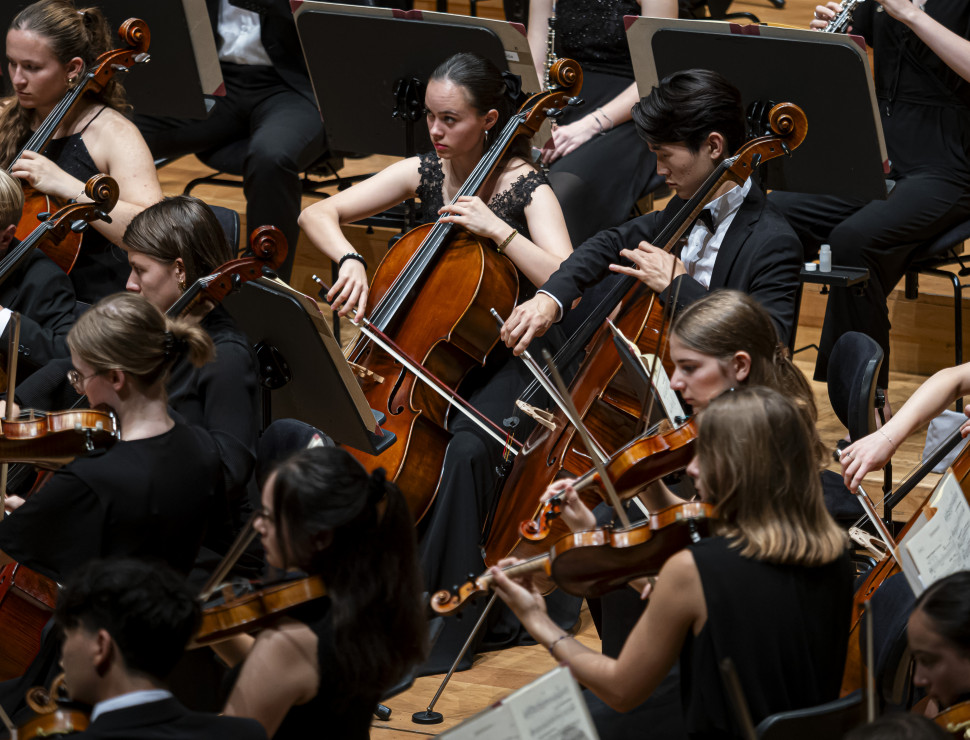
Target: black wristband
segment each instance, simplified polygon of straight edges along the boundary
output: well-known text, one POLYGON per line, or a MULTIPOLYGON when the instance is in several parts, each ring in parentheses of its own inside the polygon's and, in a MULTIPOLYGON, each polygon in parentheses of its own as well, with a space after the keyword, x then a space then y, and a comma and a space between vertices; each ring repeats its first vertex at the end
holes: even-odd
POLYGON ((338 269, 349 259, 355 260, 361 263, 364 267, 365 271, 367 270, 367 263, 364 257, 358 253, 352 252, 346 254, 339 260, 338 265, 338 269))

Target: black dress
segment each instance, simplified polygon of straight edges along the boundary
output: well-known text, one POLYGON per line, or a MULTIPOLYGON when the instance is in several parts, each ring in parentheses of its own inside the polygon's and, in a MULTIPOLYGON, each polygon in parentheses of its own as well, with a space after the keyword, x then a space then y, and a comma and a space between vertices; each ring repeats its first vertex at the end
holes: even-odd
MULTIPOLYGON (((595 135, 576 150, 554 162, 549 169, 549 181, 563 209, 572 243, 578 245, 599 231, 626 221, 634 204, 645 193, 656 168, 656 158, 639 137, 631 120, 611 128, 603 136, 595 135)), ((579 107, 567 107, 559 121, 561 125, 572 123, 611 101, 635 81, 623 20, 626 15, 640 16, 641 10, 636 0, 559 0, 556 4, 556 54, 561 58, 570 58, 579 62, 583 70, 584 78, 580 96, 586 103, 579 107)))
MULTIPOLYGON (((419 544, 420 560, 428 591, 432 592, 462 583, 470 573, 479 574, 485 567, 479 547, 483 526, 495 494, 503 448, 463 415, 451 412, 449 430, 453 435, 448 447, 434 504, 419 526, 419 544)), ((501 428, 506 417, 518 417, 515 438, 525 440, 533 421, 516 410, 515 401, 533 378, 524 364, 503 344, 499 343, 489 355, 484 367, 476 367, 466 377, 459 390, 472 405, 501 428)), ((528 238, 529 232, 524 212, 536 188, 546 183, 545 176, 535 170, 516 179, 509 189, 494 196, 488 204, 496 215, 528 238)), ((462 620, 448 619, 422 673, 441 673, 449 668, 471 630, 485 602, 481 601, 465 610, 462 620)), ((421 156, 421 182, 417 191, 425 218, 433 222, 443 204, 442 188, 444 179, 440 161, 433 152, 421 156)), ((562 340, 561 330, 554 326, 552 331, 533 344, 554 349, 562 340)), ((520 272, 520 302, 534 294, 536 289, 520 272)), ((475 651, 470 649, 461 666, 462 670, 469 668, 475 651)))
MULTIPOLYGON (((872 278, 862 295, 851 289, 833 288, 828 300, 814 378, 825 380, 830 348, 845 331, 862 331, 878 341, 885 354, 879 378, 880 387, 888 385, 890 323, 886 299, 904 273, 915 247, 970 217, 970 84, 959 77, 905 25, 891 18, 877 3, 862 3, 853 15, 853 32, 864 36, 874 49, 876 94, 895 187, 888 199, 868 202, 774 191, 770 200, 781 208, 802 241, 808 258, 816 254, 821 243, 831 244, 834 264, 867 267, 872 278)), ((925 13, 962 37, 970 39, 970 5, 960 0, 933 0, 925 6, 925 13)))
MULTIPOLYGON (((92 304, 101 298, 116 292, 124 291, 130 270, 126 254, 122 249, 111 242, 93 227, 89 227, 84 234, 78 259, 69 274, 79 301, 92 304)), ((84 132, 100 111, 78 133, 50 141, 43 154, 66 172, 84 182, 101 171, 93 161, 82 137, 84 132)))
POLYGON ((19 562, 62 583, 78 567, 93 559, 116 556, 163 560, 177 570, 187 575, 198 551, 212 504, 223 494, 218 449, 206 431, 178 423, 166 433, 144 439, 118 442, 104 452, 75 460, 61 469, 17 510, 0 521, 0 549, 19 562))
POLYGON ((688 733, 691 738, 718 738, 741 737, 730 702, 726 695, 719 667, 722 660, 729 657, 733 661, 754 724, 777 712, 813 706, 838 698, 844 666, 852 597, 852 568, 847 554, 821 567, 780 566, 742 557, 725 537, 713 537, 689 546, 701 577, 708 619, 698 636, 689 631, 681 655, 681 681, 688 733))
MULTIPOLYGON (((380 698, 380 691, 350 691, 344 681, 340 669, 334 636, 331 599, 324 597, 287 612, 287 616, 306 624, 317 638, 317 657, 320 681, 317 693, 309 702, 291 707, 273 736, 274 740, 303 740, 321 735, 321 728, 326 728, 326 736, 343 740, 364 740, 368 738, 374 711, 380 698)), ((243 664, 239 664, 230 674, 229 681, 233 684, 243 664)))

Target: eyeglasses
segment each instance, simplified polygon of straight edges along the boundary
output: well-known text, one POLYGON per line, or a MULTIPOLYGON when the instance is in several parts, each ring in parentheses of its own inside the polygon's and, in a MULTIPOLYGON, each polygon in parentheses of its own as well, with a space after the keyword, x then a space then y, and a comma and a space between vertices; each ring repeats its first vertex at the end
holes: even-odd
POLYGON ((77 393, 83 395, 84 391, 84 385, 85 381, 101 374, 99 371, 87 376, 82 376, 80 372, 77 369, 71 368, 66 375, 68 381, 77 393))

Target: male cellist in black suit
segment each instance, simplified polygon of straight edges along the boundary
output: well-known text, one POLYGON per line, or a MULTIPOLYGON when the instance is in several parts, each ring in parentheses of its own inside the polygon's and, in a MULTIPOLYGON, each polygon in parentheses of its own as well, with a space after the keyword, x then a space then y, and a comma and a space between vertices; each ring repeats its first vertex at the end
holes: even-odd
POLYGON ((687 234, 687 242, 677 257, 652 242, 687 199, 693 196, 722 160, 734 154, 744 141, 745 125, 740 92, 718 73, 705 70, 689 70, 670 75, 632 110, 639 133, 658 156, 657 170, 676 194, 666 208, 634 219, 621 226, 603 231, 581 244, 532 299, 515 308, 502 331, 502 339, 518 354, 570 310, 576 300, 611 271, 637 277, 666 302, 676 295, 679 307, 686 305, 716 288, 730 288, 747 292, 764 306, 773 319, 781 342, 787 343, 794 329, 795 304, 802 258, 801 244, 783 217, 766 199, 760 188, 749 178, 742 188, 731 181, 721 186, 687 234))
POLYGON ((199 607, 181 577, 162 565, 133 560, 93 560, 75 573, 59 594, 54 616, 64 635, 61 660, 67 688, 73 700, 93 707, 89 729, 72 737, 87 739, 149 740, 171 738, 186 740, 265 740, 267 734, 256 720, 189 711, 166 689, 165 680, 181 656, 198 623, 199 607))
POLYGON ((247 202, 246 223, 250 230, 267 223, 281 228, 290 246, 287 259, 277 272, 285 279, 289 279, 299 233, 297 221, 301 207, 301 186, 298 174, 325 152, 325 135, 288 0, 206 0, 209 17, 216 37, 226 94, 218 99, 208 119, 199 121, 138 116, 134 118, 155 158, 216 151, 233 142, 242 141, 239 154, 243 168, 244 190, 247 202))

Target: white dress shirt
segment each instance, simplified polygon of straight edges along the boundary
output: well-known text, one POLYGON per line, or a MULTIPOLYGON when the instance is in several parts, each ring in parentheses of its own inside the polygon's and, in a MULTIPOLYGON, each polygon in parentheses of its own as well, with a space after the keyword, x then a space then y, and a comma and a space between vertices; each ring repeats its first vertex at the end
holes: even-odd
POLYGON ((261 28, 259 14, 230 4, 229 0, 221 0, 218 24, 218 32, 223 42, 218 52, 220 61, 242 65, 255 65, 272 66, 272 62, 261 41, 261 28))
POLYGON ((752 181, 749 177, 743 187, 734 187, 706 205, 704 209, 711 212, 715 229, 713 234, 701 220, 697 221, 689 233, 686 246, 682 249, 680 257, 688 274, 705 287, 709 289, 713 269, 719 249, 736 214, 750 190, 752 181))
POLYGON ((174 697, 170 691, 162 689, 143 690, 126 693, 94 704, 90 717, 92 724, 100 714, 164 700, 174 697))

